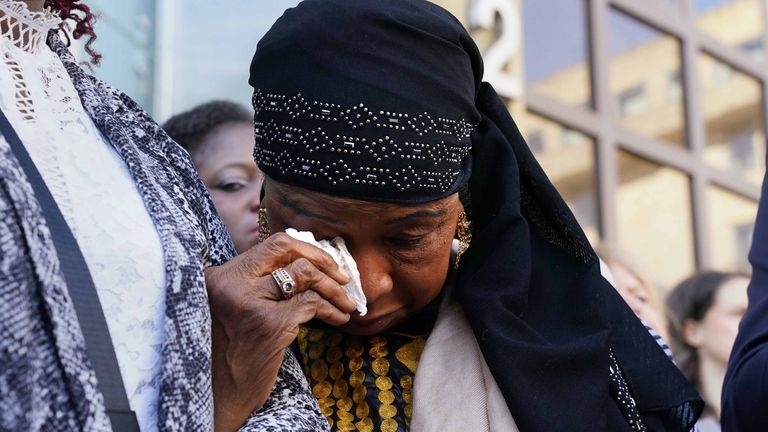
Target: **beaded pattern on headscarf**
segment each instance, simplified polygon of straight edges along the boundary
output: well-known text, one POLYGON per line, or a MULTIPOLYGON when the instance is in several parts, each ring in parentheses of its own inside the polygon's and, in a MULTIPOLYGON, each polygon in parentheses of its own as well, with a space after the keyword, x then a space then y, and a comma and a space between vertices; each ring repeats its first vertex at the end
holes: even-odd
POLYGON ((283 175, 306 177, 333 185, 348 183, 360 185, 385 187, 403 191, 414 188, 443 192, 448 190, 461 172, 462 163, 471 150, 470 134, 475 126, 463 120, 448 119, 424 112, 417 114, 373 109, 362 103, 350 107, 308 99, 301 95, 284 95, 264 92, 257 89, 253 96, 256 144, 254 157, 258 165, 264 169, 276 169, 283 175), (350 131, 347 135, 330 131, 322 125, 337 127, 341 124, 350 131), (315 126, 307 126, 306 121, 312 121, 315 126))

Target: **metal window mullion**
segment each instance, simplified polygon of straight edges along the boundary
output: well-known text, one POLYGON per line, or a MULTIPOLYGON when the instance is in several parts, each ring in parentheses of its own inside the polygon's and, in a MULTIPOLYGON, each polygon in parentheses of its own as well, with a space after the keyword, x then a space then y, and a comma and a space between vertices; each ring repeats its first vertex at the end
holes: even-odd
MULTIPOLYGON (((765 83, 768 83, 768 69, 765 64, 768 60, 768 2, 764 1, 761 4, 761 14, 763 18, 763 56, 764 54, 763 62, 759 65, 762 66, 763 73, 762 77, 765 83)), ((766 109, 766 115, 768 115, 768 109, 766 109)), ((768 124, 768 118, 765 119, 767 120, 766 124, 768 124)), ((767 95, 764 93, 764 97, 767 95)))
MULTIPOLYGON (((762 78, 761 87, 762 92, 761 96, 762 104, 762 114, 763 124, 762 126, 764 135, 763 145, 768 147, 768 67, 766 67, 766 63, 768 63, 768 1, 761 2, 762 8, 761 12, 763 19, 763 61, 761 64, 763 73, 761 77, 762 78)), ((759 188, 758 187, 757 201, 760 197, 759 188)), ((768 148, 765 148, 766 155, 768 155, 768 148)), ((766 163, 766 167, 768 168, 768 163, 766 163)))
POLYGON ((619 147, 628 151, 640 157, 664 166, 669 166, 675 169, 689 173, 697 169, 698 162, 690 152, 672 146, 668 144, 661 143, 656 140, 652 139, 626 131, 620 131, 615 135, 619 142, 619 147))
POLYGON ((665 14, 665 10, 658 8, 649 8, 647 4, 631 0, 611 0, 611 4, 619 10, 679 40, 680 46, 682 84, 684 89, 684 98, 683 103, 688 154, 678 153, 670 148, 665 148, 663 144, 646 140, 630 139, 631 134, 626 134, 622 142, 625 148, 650 160, 674 167, 686 173, 690 180, 690 203, 696 265, 700 268, 708 267, 710 263, 706 193, 707 182, 702 169, 705 140, 705 128, 702 114, 697 71, 697 64, 699 48, 695 25, 693 0, 687 0, 679 9, 679 14, 665 14))
POLYGON ((671 35, 679 39, 686 30, 685 20, 680 13, 668 13, 678 9, 671 6, 657 5, 662 7, 649 7, 647 0, 640 1, 636 0, 609 0, 614 8, 630 16, 635 19, 660 31, 671 35))
POLYGON ((728 64, 734 68, 756 79, 762 80, 766 76, 765 69, 765 65, 758 62, 741 50, 737 48, 727 46, 713 37, 697 32, 696 38, 699 46, 699 50, 703 51, 728 64))
POLYGON ((684 101, 687 137, 691 154, 695 165, 694 169, 689 171, 693 230, 696 266, 700 269, 710 268, 712 264, 711 243, 709 235, 708 195, 707 197, 708 180, 705 175, 704 164, 704 154, 706 146, 706 126, 703 114, 700 80, 698 69, 700 50, 698 34, 696 27, 694 6, 690 0, 688 4, 689 8, 683 16, 683 21, 684 30, 681 35, 682 75, 684 90, 684 101))
POLYGON ((727 191, 745 198, 756 201, 759 200, 761 191, 760 187, 745 181, 741 178, 731 173, 708 166, 704 165, 702 168, 702 175, 706 180, 707 185, 713 185, 727 190, 727 191))
POLYGON ((616 248, 618 244, 618 234, 616 212, 616 192, 618 184, 618 170, 617 145, 614 138, 613 103, 609 82, 610 64, 608 45, 609 29, 609 23, 608 19, 610 8, 609 0, 587 0, 590 48, 590 58, 593 98, 599 124, 599 133, 595 135, 595 149, 598 189, 598 197, 600 220, 600 230, 603 243, 610 248, 616 248))
POLYGON ((535 89, 530 86, 526 89, 526 103, 528 111, 555 121, 567 127, 584 133, 592 137, 598 136, 601 132, 601 126, 599 117, 593 112, 580 107, 575 107, 566 105, 545 95, 537 93, 535 89))

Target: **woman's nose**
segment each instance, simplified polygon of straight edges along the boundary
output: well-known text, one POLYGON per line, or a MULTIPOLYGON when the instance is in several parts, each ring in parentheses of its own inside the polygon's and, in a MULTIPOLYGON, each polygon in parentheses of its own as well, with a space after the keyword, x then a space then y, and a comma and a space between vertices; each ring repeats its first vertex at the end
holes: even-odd
POLYGON ((350 252, 355 260, 357 264, 360 275, 362 287, 369 304, 374 303, 391 292, 393 288, 393 282, 390 274, 391 270, 389 261, 385 255, 374 248, 350 248, 350 252))
POLYGON ((258 212, 260 206, 261 196, 261 185, 259 184, 254 187, 250 188, 253 190, 249 191, 248 204, 248 209, 253 212, 258 212))

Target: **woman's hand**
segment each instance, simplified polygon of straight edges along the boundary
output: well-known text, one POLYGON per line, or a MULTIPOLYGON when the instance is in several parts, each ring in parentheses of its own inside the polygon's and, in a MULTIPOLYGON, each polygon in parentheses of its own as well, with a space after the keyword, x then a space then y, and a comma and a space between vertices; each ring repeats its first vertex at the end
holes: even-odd
POLYGON ((245 422, 250 414, 262 406, 271 392, 286 349, 298 335, 299 325, 317 317, 332 325, 345 324, 356 307, 340 286, 350 279, 327 253, 312 245, 294 239, 283 233, 278 233, 222 266, 208 268, 205 272, 206 284, 210 299, 213 322, 213 379, 215 431, 234 431, 245 422), (282 267, 289 273, 296 285, 296 295, 286 301, 271 272, 282 267))

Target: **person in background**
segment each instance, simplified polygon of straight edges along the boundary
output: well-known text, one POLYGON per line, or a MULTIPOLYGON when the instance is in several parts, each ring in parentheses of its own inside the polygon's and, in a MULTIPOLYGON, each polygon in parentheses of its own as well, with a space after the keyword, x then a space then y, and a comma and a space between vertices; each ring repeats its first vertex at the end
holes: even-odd
POLYGON ((667 306, 669 318, 669 331, 674 354, 679 367, 690 381, 695 385, 707 404, 704 414, 698 424, 701 432, 715 432, 720 430, 721 398, 721 391, 731 349, 737 334, 739 323, 747 309, 747 287, 749 280, 746 275, 735 273, 703 272, 692 276, 680 283, 667 297, 667 306))
POLYGON ((622 259, 615 254, 600 249, 599 254, 606 264, 613 278, 610 282, 633 311, 642 321, 664 340, 668 340, 667 328, 662 306, 654 288, 622 259))
POLYGON ((238 253, 242 253, 255 244, 258 237, 258 211, 260 203, 260 194, 264 176, 253 160, 252 152, 254 147, 253 116, 251 112, 237 103, 226 101, 213 101, 174 116, 167 121, 162 127, 170 137, 188 151, 201 179, 209 191, 216 209, 223 221, 234 243, 238 253))

